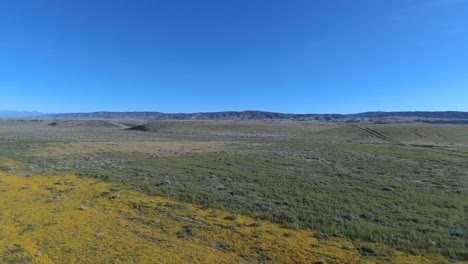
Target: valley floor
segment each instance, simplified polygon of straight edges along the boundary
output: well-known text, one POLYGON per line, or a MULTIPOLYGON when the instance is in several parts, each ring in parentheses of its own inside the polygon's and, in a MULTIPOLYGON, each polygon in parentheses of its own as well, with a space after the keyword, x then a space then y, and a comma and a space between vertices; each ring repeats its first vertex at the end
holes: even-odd
POLYGON ((0 263, 311 263, 323 261, 327 263, 466 263, 468 258, 468 126, 458 125, 384 124, 353 124, 341 125, 300 122, 161 122, 87 120, 81 121, 0 121, 0 263))

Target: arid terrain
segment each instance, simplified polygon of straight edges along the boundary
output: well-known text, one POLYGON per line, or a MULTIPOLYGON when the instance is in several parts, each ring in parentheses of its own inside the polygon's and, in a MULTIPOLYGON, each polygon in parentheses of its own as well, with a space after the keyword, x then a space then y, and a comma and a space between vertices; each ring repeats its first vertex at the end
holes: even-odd
POLYGON ((467 263, 468 255, 468 126, 441 124, 389 124, 274 121, 158 121, 113 119, 109 120, 54 120, 0 121, 0 263, 467 263))

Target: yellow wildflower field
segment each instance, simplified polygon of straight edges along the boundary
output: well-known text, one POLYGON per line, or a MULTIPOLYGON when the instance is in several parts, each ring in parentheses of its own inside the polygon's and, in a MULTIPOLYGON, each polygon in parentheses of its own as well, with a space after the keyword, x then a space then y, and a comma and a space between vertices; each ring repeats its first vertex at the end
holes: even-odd
MULTIPOLYGON (((22 177, 0 172, 0 263, 443 263, 447 260, 437 256, 410 256, 396 250, 386 259, 378 259, 371 257, 361 257, 352 242, 342 239, 320 240, 314 237, 314 231, 287 229, 275 224, 218 210, 202 209, 201 207, 164 198, 150 196, 109 184, 71 175, 22 177)), ((372 245, 373 247, 389 249, 382 245, 372 245)))

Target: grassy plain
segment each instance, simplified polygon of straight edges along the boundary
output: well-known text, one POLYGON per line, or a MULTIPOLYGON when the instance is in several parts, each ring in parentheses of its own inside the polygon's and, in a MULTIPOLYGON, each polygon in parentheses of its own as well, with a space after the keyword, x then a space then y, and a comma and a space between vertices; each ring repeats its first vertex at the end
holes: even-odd
MULTIPOLYGON (((39 241, 71 238, 63 225, 70 225, 79 230, 81 222, 89 222, 91 226, 98 226, 104 214, 115 218, 115 223, 128 220, 134 227, 116 225, 105 232, 97 228, 78 231, 93 246, 82 250, 93 256, 92 250, 121 252, 102 261, 123 260, 132 244, 141 249, 136 257, 128 256, 129 261, 137 262, 161 250, 169 254, 161 262, 193 261, 206 262, 211 255, 222 254, 227 263, 244 262, 261 262, 284 263, 287 258, 299 263, 312 263, 322 258, 327 262, 372 263, 447 263, 468 260, 468 126, 441 125, 340 125, 301 123, 199 122, 157 122, 148 124, 108 122, 68 121, 63 123, 0 121, 0 169, 16 177, 2 175, 7 186, 1 201, 9 201, 0 208, 3 223, 24 228, 31 224, 34 230, 19 234, 12 231, 9 239, 5 240, 6 229, 2 228, 3 258, 26 256, 25 261, 43 261, 33 252, 38 249, 51 260, 62 264, 61 254, 39 241), (20 225, 9 222, 17 215, 33 212, 31 208, 51 212, 53 217, 76 219, 92 212, 96 214, 76 223, 59 220, 47 230, 42 216, 34 223, 19 221, 20 225), (138 239, 141 229, 154 233, 155 243, 114 238, 115 232, 138 239), (79 188, 66 196, 78 196, 72 199, 47 200, 62 188, 70 188, 69 181, 79 188), (20 244, 23 250, 4 242, 31 233, 30 246, 20 244), (112 187, 117 185, 122 194, 122 199, 95 198, 99 194, 113 195, 112 187), (137 224, 125 218, 125 210, 147 220, 137 224), (95 237, 100 233, 114 242, 108 245, 95 237), (148 219, 157 219, 167 229, 165 234, 158 224, 151 225, 148 219), (168 241, 188 251, 166 249, 168 241), (57 185, 58 178, 73 174, 79 177, 67 176, 65 185, 57 185), (90 210, 79 210, 86 200, 93 204, 90 210), (8 207, 13 197, 20 200, 14 207, 8 207), (276 241, 280 246, 261 244, 268 240, 276 241), (133 130, 124 129, 134 125, 142 125, 133 130), (177 217, 192 219, 188 222, 177 217)), ((71 255, 79 249, 69 246, 71 255)))

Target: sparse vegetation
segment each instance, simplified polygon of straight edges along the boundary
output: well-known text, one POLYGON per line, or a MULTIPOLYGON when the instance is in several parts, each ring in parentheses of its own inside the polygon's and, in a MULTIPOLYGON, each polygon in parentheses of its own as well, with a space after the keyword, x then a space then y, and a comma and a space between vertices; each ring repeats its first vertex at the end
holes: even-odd
MULTIPOLYGON (((333 250, 336 254, 315 252, 313 261, 337 259, 342 260, 359 256, 365 261, 388 263, 400 258, 411 258, 417 263, 460 261, 468 260, 466 237, 468 212, 468 127, 453 125, 340 125, 301 123, 177 122, 152 123, 150 127, 159 126, 145 131, 125 130, 93 121, 84 126, 51 126, 49 122, 10 122, 0 122, 0 169, 25 178, 18 178, 19 185, 3 185, 1 195, 15 195, 15 191, 27 194, 36 191, 27 181, 45 181, 42 175, 55 176, 53 184, 47 185, 47 195, 36 193, 48 205, 67 202, 69 197, 90 191, 71 207, 76 214, 96 212, 94 201, 103 201, 115 210, 129 210, 132 224, 139 223, 152 229, 171 230, 175 238, 191 244, 201 236, 212 236, 206 226, 219 224, 230 231, 253 227, 268 230, 273 222, 282 226, 275 238, 296 241, 310 241, 310 248, 319 250, 327 245, 334 245, 333 250), (166 225, 148 217, 153 210, 162 214, 182 212, 177 225, 166 225), (204 214, 214 214, 212 218, 201 217, 191 210, 195 203, 204 214), (163 199, 162 211, 147 199, 163 199), (131 199, 136 193, 149 195, 155 198, 131 199), (89 191, 97 182, 106 182, 105 187, 89 191), (63 174, 75 174, 81 178, 63 178, 63 174), (349 251, 354 257, 339 257, 349 251), (119 199, 111 199, 119 194, 119 199)), ((246 249, 235 243, 235 232, 225 234, 224 238, 210 238, 209 248, 215 252, 243 257, 244 262, 270 262, 279 258, 270 251, 265 253, 266 247, 246 249)), ((21 222, 23 236, 38 236, 44 232, 45 223, 21 222)), ((171 238, 143 236, 142 241, 152 245, 170 245, 171 238)), ((6 254, 17 257, 34 257, 38 249, 47 256, 47 249, 27 248, 28 255, 6 254)), ((90 237, 103 232, 102 240, 110 239, 112 231, 95 229, 90 237)), ((252 237, 267 235, 252 233, 252 237)), ((13 243, 6 246, 14 250, 13 243)))

